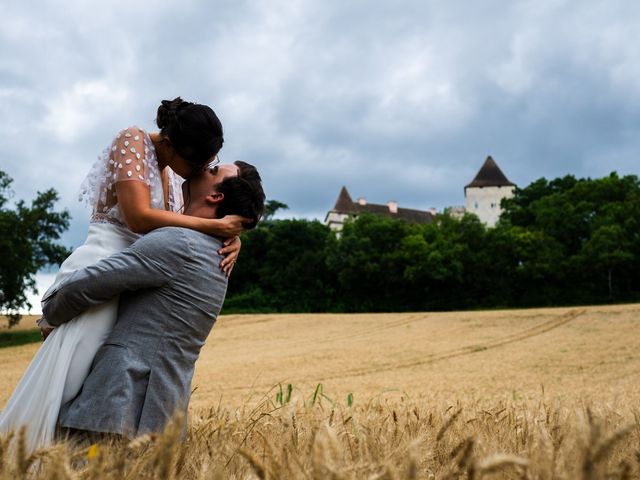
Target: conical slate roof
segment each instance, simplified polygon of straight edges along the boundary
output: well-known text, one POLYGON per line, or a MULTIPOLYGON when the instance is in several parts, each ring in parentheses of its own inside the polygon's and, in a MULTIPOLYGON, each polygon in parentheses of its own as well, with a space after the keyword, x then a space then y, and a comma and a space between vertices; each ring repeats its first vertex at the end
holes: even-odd
POLYGON ((465 186, 465 188, 476 187, 509 186, 516 186, 513 182, 509 181, 492 157, 488 156, 484 163, 471 183, 465 186))
POLYGON ((335 211, 350 211, 353 205, 353 201, 345 186, 343 186, 340 192, 334 208, 335 211))

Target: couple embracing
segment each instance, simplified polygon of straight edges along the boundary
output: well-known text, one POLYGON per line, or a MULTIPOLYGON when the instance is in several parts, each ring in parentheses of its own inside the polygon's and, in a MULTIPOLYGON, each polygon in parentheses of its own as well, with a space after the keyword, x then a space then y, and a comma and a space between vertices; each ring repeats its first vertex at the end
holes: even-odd
POLYGON ((81 197, 93 206, 87 239, 62 265, 54 283, 43 297, 43 319, 39 325, 47 336, 0 415, 0 434, 27 426, 27 446, 31 451, 51 444, 58 429, 130 436, 161 430, 173 414, 187 409, 195 362, 223 304, 228 279, 240 251, 239 233, 255 226, 263 213, 265 196, 257 169, 248 163, 218 164, 217 155, 223 143, 222 125, 211 107, 175 99, 160 104, 156 120, 160 132, 149 133, 135 126, 121 131, 94 165, 82 186, 81 197))

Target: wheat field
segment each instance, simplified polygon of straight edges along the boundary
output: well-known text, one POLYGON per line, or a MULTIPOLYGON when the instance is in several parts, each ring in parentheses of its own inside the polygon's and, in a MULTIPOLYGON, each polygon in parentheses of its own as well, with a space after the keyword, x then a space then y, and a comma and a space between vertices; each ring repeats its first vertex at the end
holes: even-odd
MULTIPOLYGON (((640 305, 471 312, 385 314, 259 315, 221 315, 201 355, 194 379, 188 433, 184 442, 179 441, 179 426, 170 427, 163 435, 89 446, 61 444, 30 456, 21 451, 19 436, 0 443, 0 478, 353 478, 640 478, 640 305)), ((2 405, 6 400, 38 345, 0 349, 2 405)))

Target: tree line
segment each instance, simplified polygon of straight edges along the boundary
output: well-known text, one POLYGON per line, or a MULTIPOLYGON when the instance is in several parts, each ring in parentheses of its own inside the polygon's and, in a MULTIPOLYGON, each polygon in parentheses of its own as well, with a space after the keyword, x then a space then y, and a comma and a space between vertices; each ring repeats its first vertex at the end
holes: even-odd
MULTIPOLYGON (((259 227, 242 235, 243 248, 230 280, 223 312, 353 312, 443 310, 546 306, 640 301, 640 182, 635 174, 621 177, 614 173, 599 179, 578 179, 570 175, 550 181, 542 178, 515 192, 514 198, 502 200, 503 215, 495 228, 486 228, 473 213, 455 217, 446 212, 425 226, 381 216, 362 215, 346 223, 339 237, 319 221, 293 219, 275 220, 272 214, 287 206, 275 200, 268 201, 266 218, 259 227)), ((35 288, 35 274, 46 265, 60 263, 70 252, 56 242, 69 225, 69 212, 54 210, 59 195, 52 189, 39 193, 29 206, 22 200, 10 205, 12 178, 0 170, 0 309, 14 324, 19 319, 18 310, 29 307, 26 294, 35 288)))
MULTIPOLYGON (((570 175, 552 180, 542 178, 515 192, 515 196, 502 202, 503 212, 496 228, 486 228, 473 213, 458 218, 446 212, 427 225, 412 224, 382 216, 362 215, 347 223, 338 237, 319 221, 299 220, 274 220, 271 216, 255 230, 243 234, 242 252, 229 283, 224 312, 353 312, 443 310, 545 306, 640 301, 640 183, 636 175, 622 176, 613 173, 601 179, 578 179, 570 175)), ((285 205, 270 203, 272 210, 285 205)))

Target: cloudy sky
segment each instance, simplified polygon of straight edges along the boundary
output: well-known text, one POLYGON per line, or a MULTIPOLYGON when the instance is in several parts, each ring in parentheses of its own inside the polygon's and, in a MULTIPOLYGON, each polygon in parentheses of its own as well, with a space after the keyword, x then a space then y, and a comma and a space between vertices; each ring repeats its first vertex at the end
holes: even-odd
POLYGON ((133 124, 152 130, 158 101, 177 96, 213 106, 226 128, 222 161, 241 159, 256 164, 263 175, 267 196, 289 204, 288 216, 323 219, 344 184, 355 197, 363 196, 375 204, 397 199, 399 206, 422 209, 464 204, 463 186, 471 180, 487 155, 491 154, 511 180, 522 186, 542 176, 550 178, 569 173, 596 178, 615 170, 622 174, 637 173, 640 165, 640 3, 627 1, 436 1, 258 0, 104 1, 3 1, 0 6, 0 168, 14 178, 15 198, 31 199, 38 190, 55 187, 62 197, 58 207, 69 209, 74 219, 63 240, 68 247, 81 244, 86 233, 89 212, 76 201, 79 186, 93 161, 120 128, 133 124))

